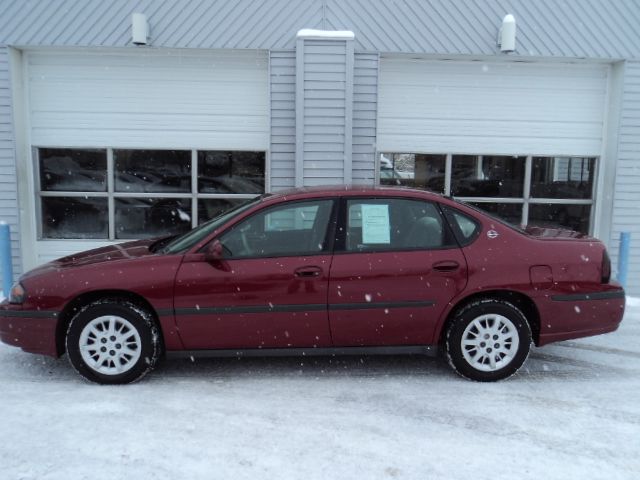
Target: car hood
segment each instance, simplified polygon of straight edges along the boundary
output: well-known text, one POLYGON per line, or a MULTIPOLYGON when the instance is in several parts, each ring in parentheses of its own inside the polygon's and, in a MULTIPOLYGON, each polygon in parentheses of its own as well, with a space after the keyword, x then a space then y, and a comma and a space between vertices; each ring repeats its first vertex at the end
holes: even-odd
POLYGON ((121 260, 137 258, 154 254, 148 248, 159 239, 155 239, 137 240, 76 253, 53 261, 38 267, 24 274, 21 278, 24 279, 54 270, 57 271, 64 269, 100 263, 117 261, 121 260))
POLYGON ((565 239, 588 240, 594 240, 593 238, 586 234, 572 230, 555 228, 538 227, 534 226, 529 226, 525 228, 525 232, 530 236, 540 239, 565 239))

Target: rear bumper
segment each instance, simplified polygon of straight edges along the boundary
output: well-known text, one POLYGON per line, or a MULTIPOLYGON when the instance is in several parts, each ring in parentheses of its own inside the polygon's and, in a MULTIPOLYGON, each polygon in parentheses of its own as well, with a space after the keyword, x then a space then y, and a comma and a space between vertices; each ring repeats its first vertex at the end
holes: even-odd
POLYGON ((27 352, 48 355, 58 357, 56 342, 57 312, 41 311, 26 311, 12 305, 6 304, 0 306, 0 341, 6 344, 18 347, 27 352))
POLYGON ((541 325, 538 346, 544 345, 554 342, 591 336, 612 332, 618 328, 624 315, 625 303, 625 291, 617 285, 604 291, 578 294, 571 293, 554 295, 550 296, 541 310, 541 325))
POLYGON ((550 343, 586 337, 609 333, 617 330, 620 322, 613 325, 599 328, 556 333, 550 334, 541 334, 539 340, 538 346, 542 346, 550 343))

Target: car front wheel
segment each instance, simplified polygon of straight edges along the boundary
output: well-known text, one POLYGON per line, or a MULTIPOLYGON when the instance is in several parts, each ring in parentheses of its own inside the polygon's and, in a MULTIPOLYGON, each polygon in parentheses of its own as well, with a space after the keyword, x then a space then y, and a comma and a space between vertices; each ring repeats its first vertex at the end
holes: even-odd
POLYGON ((112 299, 104 299, 91 304, 83 308, 74 316, 69 325, 66 338, 66 348, 71 364, 84 377, 94 382, 104 384, 123 384, 133 382, 141 378, 154 368, 160 356, 161 344, 159 332, 154 320, 150 314, 133 303, 112 299))
POLYGON ((447 360, 457 373, 466 378, 477 381, 497 381, 513 375, 522 365, 529 354, 531 341, 531 329, 524 314, 514 305, 506 301, 495 299, 483 299, 469 304, 458 311, 447 329, 445 347, 447 360))

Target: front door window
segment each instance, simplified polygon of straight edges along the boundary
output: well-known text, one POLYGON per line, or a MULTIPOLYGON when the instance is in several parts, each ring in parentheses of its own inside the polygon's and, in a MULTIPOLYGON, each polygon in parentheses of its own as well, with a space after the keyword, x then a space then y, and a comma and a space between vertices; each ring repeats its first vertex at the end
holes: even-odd
POLYGON ((221 236, 220 240, 224 248, 225 257, 234 259, 264 257, 311 255, 322 253, 328 248, 327 237, 327 228, 332 212, 333 200, 316 200, 293 203, 272 208, 254 215, 221 236))

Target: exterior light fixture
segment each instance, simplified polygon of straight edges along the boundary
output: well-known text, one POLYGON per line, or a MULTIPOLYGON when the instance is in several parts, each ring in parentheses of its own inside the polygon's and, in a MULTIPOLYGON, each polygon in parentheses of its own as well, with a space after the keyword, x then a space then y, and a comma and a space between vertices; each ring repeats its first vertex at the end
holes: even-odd
POLYGON ((132 13, 132 40, 133 44, 138 45, 147 45, 149 32, 148 24, 146 15, 141 13, 132 13))
POLYGON ((515 17, 511 14, 507 14, 503 19, 501 28, 500 28, 498 36, 498 45, 500 48, 501 52, 507 53, 515 51, 516 47, 516 22, 515 17))

